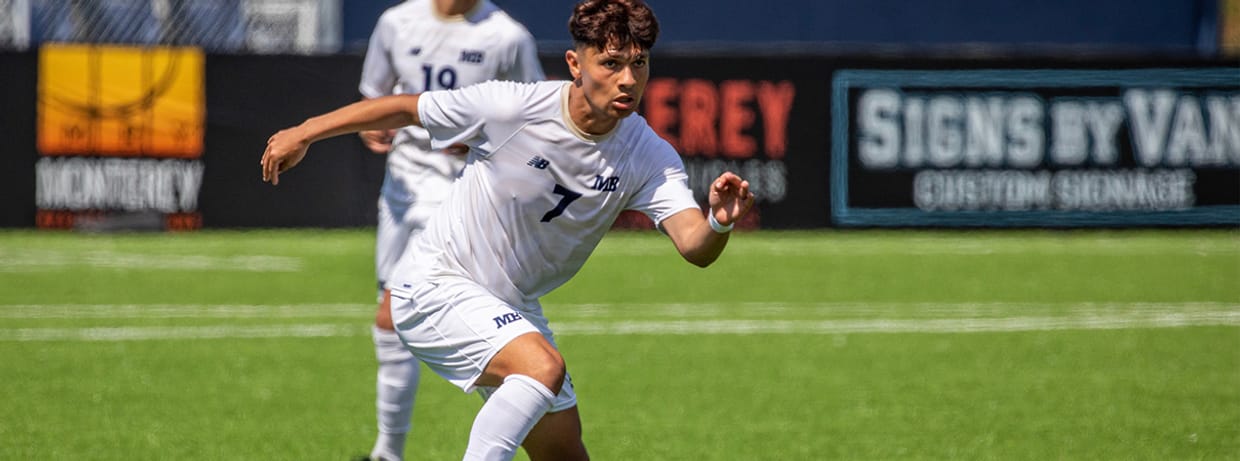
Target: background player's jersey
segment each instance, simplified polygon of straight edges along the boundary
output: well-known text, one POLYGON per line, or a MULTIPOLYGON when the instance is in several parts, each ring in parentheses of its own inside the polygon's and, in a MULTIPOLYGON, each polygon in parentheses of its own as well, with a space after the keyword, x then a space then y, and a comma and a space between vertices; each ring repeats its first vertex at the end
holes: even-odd
POLYGON ((579 270, 622 210, 631 209, 645 213, 657 223, 685 209, 697 209, 681 159, 669 144, 655 134, 643 118, 635 114, 622 119, 613 131, 597 137, 583 133, 571 122, 566 108, 570 83, 561 81, 531 83, 490 82, 451 91, 423 93, 419 101, 419 116, 433 137, 436 148, 463 142, 471 147, 466 170, 427 228, 412 244, 417 250, 406 252, 392 277, 395 284, 410 283, 427 277, 466 276, 514 306, 526 304, 566 282, 579 270))
MULTIPOLYGON (((483 0, 470 12, 462 16, 446 17, 435 11, 432 0, 412 0, 386 10, 381 16, 372 35, 364 63, 359 90, 364 96, 371 98, 398 93, 413 94, 425 91, 459 88, 492 79, 524 81, 537 81, 545 78, 537 58, 537 51, 533 38, 525 28, 489 1, 483 0)), ((409 194, 416 189, 417 177, 431 169, 435 173, 450 177, 457 175, 465 162, 460 157, 431 151, 428 133, 421 128, 411 126, 399 130, 388 158, 388 166, 383 188, 386 197, 408 203, 415 199, 409 194)))

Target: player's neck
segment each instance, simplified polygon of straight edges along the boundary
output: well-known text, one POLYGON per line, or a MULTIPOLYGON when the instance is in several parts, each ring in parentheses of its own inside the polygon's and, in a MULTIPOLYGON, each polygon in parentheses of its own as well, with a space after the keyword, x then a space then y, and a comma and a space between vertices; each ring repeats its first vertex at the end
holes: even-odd
POLYGON ((445 16, 458 16, 463 15, 474 9, 481 0, 433 0, 437 12, 445 16))
POLYGON ((589 103, 584 93, 578 85, 570 85, 569 95, 567 104, 569 121, 574 124, 577 129, 584 133, 595 136, 607 134, 619 124, 620 119, 594 110, 589 103))

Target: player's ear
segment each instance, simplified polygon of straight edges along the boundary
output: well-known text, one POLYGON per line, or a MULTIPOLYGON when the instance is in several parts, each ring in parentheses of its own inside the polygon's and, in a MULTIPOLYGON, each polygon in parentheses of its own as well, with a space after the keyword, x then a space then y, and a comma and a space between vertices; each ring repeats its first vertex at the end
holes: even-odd
POLYGON ((580 63, 577 52, 572 49, 568 49, 565 54, 566 63, 567 63, 574 82, 576 82, 580 79, 581 75, 580 63))

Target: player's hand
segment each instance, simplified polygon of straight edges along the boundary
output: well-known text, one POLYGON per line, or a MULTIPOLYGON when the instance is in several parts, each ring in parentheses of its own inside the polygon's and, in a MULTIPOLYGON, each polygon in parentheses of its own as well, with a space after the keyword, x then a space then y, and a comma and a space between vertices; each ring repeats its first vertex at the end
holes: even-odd
POLYGON ((389 152, 391 147, 392 142, 397 130, 389 129, 387 130, 370 130, 358 132, 363 143, 368 149, 377 154, 385 154, 389 152))
POLYGON ((726 226, 734 223, 747 213, 752 207, 756 198, 750 190, 749 182, 729 171, 722 174, 711 183, 708 198, 710 210, 714 215, 719 224, 726 226))
POLYGON ((266 149, 260 162, 262 169, 262 178, 264 182, 269 182, 273 185, 278 185, 278 178, 279 174, 290 169, 299 163, 305 156, 310 142, 295 128, 289 128, 278 132, 269 138, 266 149))

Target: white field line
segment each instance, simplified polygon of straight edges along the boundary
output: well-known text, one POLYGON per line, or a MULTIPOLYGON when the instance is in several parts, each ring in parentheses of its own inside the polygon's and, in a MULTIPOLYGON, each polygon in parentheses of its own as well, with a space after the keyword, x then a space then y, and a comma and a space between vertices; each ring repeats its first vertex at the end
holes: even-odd
POLYGON ((775 334, 851 334, 874 333, 951 333, 1018 332, 1064 330, 1091 330, 1169 328, 1199 326, 1240 326, 1240 312, 1196 314, 1171 314, 1141 318, 1121 316, 1055 317, 1021 317, 997 319, 918 319, 793 321, 789 320, 657 321, 632 321, 609 323, 579 322, 552 323, 552 327, 559 335, 626 335, 649 334, 668 335, 775 334))
MULTIPOLYGON (((973 308, 994 309, 1001 304, 944 304, 955 309, 953 318, 879 318, 788 320, 741 319, 733 320, 664 319, 660 320, 612 320, 551 322, 558 335, 666 335, 825 334, 897 333, 955 333, 1174 328, 1201 326, 1240 326, 1240 305, 1220 303, 1135 304, 1124 310, 1121 304, 1016 305, 1043 311, 1049 308, 1069 309, 1065 315, 1035 315, 1015 309, 1000 317, 967 316, 967 310, 973 308)), ((369 335, 369 324, 365 322, 370 306, 342 304, 270 306, 248 305, 122 305, 0 306, 0 313, 29 312, 33 308, 62 307, 118 313, 117 318, 136 318, 135 308, 154 307, 169 318, 220 318, 239 313, 248 318, 279 318, 327 316, 357 316, 360 320, 348 324, 326 323, 283 325, 248 325, 50 328, 0 328, 0 341, 110 341, 301 337, 343 337, 369 335), (270 310, 273 315, 261 315, 263 310, 270 310)), ((71 318, 7 315, 7 318, 71 318)), ((556 305, 556 309, 572 310, 573 306, 556 305)), ((610 309, 623 309, 625 305, 606 305, 610 309)), ((109 318, 101 315, 72 318, 109 318)), ((672 311, 689 306, 677 304, 672 311)), ((862 306, 857 303, 839 306, 862 306)))
POLYGON ((13 251, 0 248, 0 273, 19 273, 60 270, 68 267, 102 269, 217 271, 248 272, 298 272, 304 267, 303 258, 266 255, 219 256, 195 254, 117 252, 105 250, 93 250, 78 252, 45 250, 21 250, 13 251))
POLYGON ((299 304, 277 305, 187 304, 24 304, 20 305, 0 305, 0 319, 159 319, 182 318, 270 318, 275 319, 321 317, 339 317, 363 319, 374 313, 375 305, 355 304, 299 304))
POLYGON ((143 327, 40 328, 0 329, 0 341, 53 341, 58 342, 161 340, 262 338, 319 337, 335 337, 358 336, 369 332, 369 328, 353 324, 346 325, 330 324, 304 324, 302 325, 277 325, 249 326, 231 325, 209 326, 143 327))

